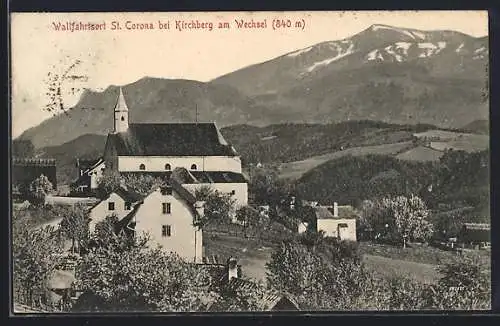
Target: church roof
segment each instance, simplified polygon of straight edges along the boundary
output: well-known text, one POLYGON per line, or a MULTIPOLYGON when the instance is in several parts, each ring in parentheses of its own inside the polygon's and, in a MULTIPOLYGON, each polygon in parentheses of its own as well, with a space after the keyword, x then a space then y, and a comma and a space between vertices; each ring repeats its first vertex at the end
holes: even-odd
POLYGON ((155 123, 153 124, 147 123, 141 124, 130 124, 127 131, 109 135, 109 140, 114 144, 118 155, 123 156, 236 156, 237 154, 232 146, 227 144, 214 123, 155 123))

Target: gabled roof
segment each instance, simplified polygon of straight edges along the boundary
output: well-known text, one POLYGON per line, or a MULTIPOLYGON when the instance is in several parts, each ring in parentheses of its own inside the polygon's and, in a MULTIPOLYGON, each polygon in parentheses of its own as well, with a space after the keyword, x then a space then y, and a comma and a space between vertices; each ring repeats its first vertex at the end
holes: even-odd
MULTIPOLYGON (((286 300, 290 302, 291 305, 295 307, 296 310, 301 310, 295 299, 294 299, 288 295, 272 290, 264 290, 263 295, 257 303, 258 308, 256 309, 259 311, 269 311, 274 310, 275 306, 282 300, 286 300)), ((259 286, 259 285, 249 280, 240 278, 232 278, 226 285, 226 289, 229 289, 233 291, 249 291, 256 290, 259 286)), ((217 310, 217 302, 213 302, 208 309, 213 311, 217 310)))
POLYGON ((325 206, 314 206, 313 208, 317 219, 334 219, 334 215, 330 212, 329 208, 325 206))
POLYGON ((186 123, 156 124, 145 123, 143 124, 130 124, 127 131, 108 135, 108 140, 115 146, 118 156, 236 156, 237 154, 232 146, 228 145, 218 130, 214 123, 186 123))
POLYGON ((143 200, 143 196, 131 190, 125 189, 125 188, 121 186, 116 189, 108 194, 107 195, 104 199, 100 200, 91 207, 90 210, 91 210, 105 200, 109 198, 111 194, 115 193, 120 197, 126 202, 135 203, 143 200))
POLYGON ((141 199, 134 207, 131 212, 128 213, 125 217, 120 220, 119 225, 119 229, 122 229, 129 225, 129 224, 134 218, 141 207, 144 201, 148 196, 164 187, 172 187, 172 190, 176 192, 180 197, 188 203, 194 215, 198 214, 197 213, 193 206, 197 201, 194 195, 186 189, 180 184, 172 180, 168 184, 161 186, 150 191, 147 195, 143 196, 139 195, 141 199))

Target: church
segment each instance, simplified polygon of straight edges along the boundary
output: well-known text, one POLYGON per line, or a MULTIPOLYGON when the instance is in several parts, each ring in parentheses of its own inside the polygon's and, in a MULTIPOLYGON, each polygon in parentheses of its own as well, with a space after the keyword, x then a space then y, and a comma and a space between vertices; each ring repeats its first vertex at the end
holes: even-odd
POLYGON ((237 208, 248 204, 248 184, 242 173, 241 160, 235 149, 224 138, 215 123, 129 123, 129 109, 123 92, 120 87, 118 98, 114 110, 114 128, 112 133, 108 134, 103 157, 105 168, 123 175, 130 174, 149 174, 168 179, 174 169, 181 168, 187 172, 185 183, 192 192, 198 187, 207 186, 220 192, 231 194, 236 201, 237 208))

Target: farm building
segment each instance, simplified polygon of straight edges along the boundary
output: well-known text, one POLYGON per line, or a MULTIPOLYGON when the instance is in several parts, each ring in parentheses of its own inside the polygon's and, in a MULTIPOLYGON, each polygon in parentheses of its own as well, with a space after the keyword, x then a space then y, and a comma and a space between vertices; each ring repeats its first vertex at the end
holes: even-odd
MULTIPOLYGON (((311 206, 313 208, 317 231, 324 231, 326 237, 332 237, 344 240, 357 241, 356 232, 356 222, 357 214, 353 207, 349 205, 340 206, 336 203, 332 206, 323 206, 319 205, 311 206)), ((308 224, 303 222, 298 225, 298 232, 301 233, 305 232, 309 226, 308 224)))
POLYGON ((491 243, 491 229, 490 224, 482 223, 464 223, 462 228, 458 235, 458 241, 465 244, 470 244, 474 245, 484 243, 491 243))

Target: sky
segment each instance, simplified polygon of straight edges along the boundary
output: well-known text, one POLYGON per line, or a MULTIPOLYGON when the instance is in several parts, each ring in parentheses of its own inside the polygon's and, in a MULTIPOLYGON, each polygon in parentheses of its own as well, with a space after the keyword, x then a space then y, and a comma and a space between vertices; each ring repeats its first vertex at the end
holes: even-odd
POLYGON ((29 128, 37 125, 53 115, 43 109, 50 101, 49 73, 61 75, 68 71, 67 75, 79 77, 65 80, 61 85, 63 103, 66 109, 76 104, 84 88, 100 91, 111 85, 126 85, 146 76, 153 77, 207 81, 249 65, 269 60, 278 56, 325 41, 338 40, 351 36, 375 24, 380 24, 425 30, 455 30, 477 37, 488 36, 488 19, 486 11, 383 11, 365 12, 307 12, 149 13, 12 13, 11 20, 12 136, 16 137, 29 128), (53 25, 66 22, 105 23, 107 29, 96 31, 57 31, 53 25), (199 29, 178 31, 174 21, 187 21, 212 22, 215 26, 211 31, 199 29), (267 20, 267 29, 237 29, 235 21, 240 20, 260 22, 267 20), (273 19, 290 20, 292 26, 301 21, 303 28, 272 29, 273 19), (125 28, 134 24, 144 24, 151 23, 155 29, 140 30, 125 28), (230 29, 216 29, 218 22, 229 22, 230 29), (170 30, 158 29, 159 21, 163 23, 170 22, 170 30), (121 30, 111 30, 113 22, 119 22, 121 30))

